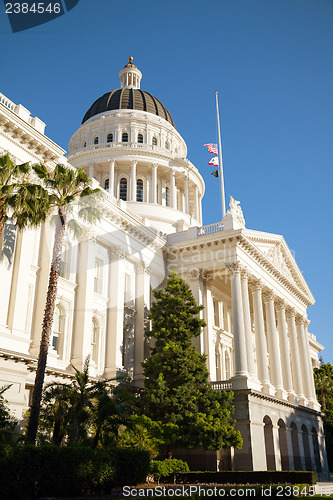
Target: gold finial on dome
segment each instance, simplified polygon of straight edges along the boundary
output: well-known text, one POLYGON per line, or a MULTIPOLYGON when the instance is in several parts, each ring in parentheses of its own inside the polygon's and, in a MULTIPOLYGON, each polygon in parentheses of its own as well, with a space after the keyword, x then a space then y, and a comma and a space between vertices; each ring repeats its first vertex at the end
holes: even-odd
POLYGON ((131 55, 128 59, 130 64, 131 62, 132 64, 133 58, 131 55))

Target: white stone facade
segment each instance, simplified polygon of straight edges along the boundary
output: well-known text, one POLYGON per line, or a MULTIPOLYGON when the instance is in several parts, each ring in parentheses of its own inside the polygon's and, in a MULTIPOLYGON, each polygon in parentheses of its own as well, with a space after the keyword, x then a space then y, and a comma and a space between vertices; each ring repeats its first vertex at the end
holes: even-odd
MULTIPOLYGON (((236 421, 244 440, 243 449, 229 454, 221 451, 210 460, 210 467, 231 467, 238 470, 295 469, 328 471, 320 410, 315 394, 312 367, 318 365, 318 352, 323 348, 308 331, 307 308, 314 303, 313 297, 287 245, 282 236, 247 229, 239 203, 231 199, 230 208, 222 222, 202 227, 201 201, 204 194, 204 182, 198 170, 187 158, 186 144, 173 125, 157 114, 136 109, 114 109, 94 115, 84 122, 70 140, 68 158, 63 157, 65 152, 44 135, 44 124, 21 106, 17 106, 0 93, 0 149, 8 152, 19 162, 45 163, 51 168, 58 162, 84 167, 95 185, 105 189, 105 198, 101 201, 102 221, 88 228, 79 242, 67 236, 63 249, 54 323, 48 358, 47 381, 70 379, 74 373, 71 364, 80 369, 87 355, 91 355, 91 376, 96 377, 114 377, 118 372, 130 374, 138 386, 143 384, 141 362, 150 350, 144 336, 151 299, 151 289, 161 286, 169 273, 175 270, 188 282, 198 303, 204 306, 202 314, 207 324, 197 342, 198 350, 207 354, 207 364, 215 390, 235 390, 236 421)), ((52 247, 52 227, 47 223, 40 228, 17 234, 11 260, 2 255, 0 264, 1 282, 0 323, 0 385, 12 383, 6 397, 19 419, 28 407, 38 352, 52 247)), ((132 63, 120 71, 121 89, 140 89, 141 73, 132 63)))

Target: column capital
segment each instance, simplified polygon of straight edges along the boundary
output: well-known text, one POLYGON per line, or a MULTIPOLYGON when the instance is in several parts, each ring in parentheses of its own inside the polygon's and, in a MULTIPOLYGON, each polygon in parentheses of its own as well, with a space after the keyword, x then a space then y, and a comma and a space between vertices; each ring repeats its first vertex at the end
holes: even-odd
POLYGON ((240 275, 241 271, 242 271, 242 267, 238 261, 236 261, 236 262, 228 264, 225 265, 227 269, 231 276, 232 277, 235 275, 240 275))
POLYGON ((212 278, 213 280, 211 273, 209 271, 203 270, 202 272, 202 276, 203 280, 206 285, 210 285, 212 282, 212 278))
POLYGON ((277 295, 274 292, 273 290, 269 289, 266 288, 263 293, 263 299, 265 303, 268 302, 273 301, 273 303, 276 297, 277 299, 277 295))
POLYGON ((135 264, 136 271, 137 271, 141 272, 145 274, 149 274, 149 265, 148 265, 144 262, 140 262, 135 264))
POLYGON ((116 248, 116 247, 110 249, 110 255, 111 257, 123 260, 128 256, 128 252, 120 248, 116 248))
POLYGON ((283 299, 277 296, 276 300, 275 301, 276 309, 277 311, 284 310, 286 309, 287 305, 286 301, 283 299))
POLYGON ((159 164, 157 162, 153 162, 152 165, 152 167, 157 168, 159 164))
POLYGON ((287 306, 286 311, 286 315, 287 319, 296 318, 296 311, 293 307, 289 306, 287 306))
POLYGON ((251 276, 251 274, 249 270, 244 266, 242 266, 241 271, 241 278, 245 280, 246 279, 248 280, 251 276))
POLYGON ((115 164, 115 160, 113 159, 109 159, 108 162, 109 166, 110 165, 114 164, 113 165, 115 164))
POLYGON ((296 314, 296 318, 295 316, 296 321, 296 325, 304 325, 305 327, 305 323, 307 320, 307 318, 300 314, 296 314))
POLYGON ((131 160, 131 165, 132 167, 137 165, 137 162, 139 161, 135 160, 131 160))
POLYGON ((263 281, 261 279, 257 279, 253 278, 250 282, 250 288, 252 292, 258 291, 263 289, 264 285, 263 281))
POLYGON ((200 270, 194 268, 188 272, 187 275, 190 281, 195 281, 199 279, 201 275, 200 270))

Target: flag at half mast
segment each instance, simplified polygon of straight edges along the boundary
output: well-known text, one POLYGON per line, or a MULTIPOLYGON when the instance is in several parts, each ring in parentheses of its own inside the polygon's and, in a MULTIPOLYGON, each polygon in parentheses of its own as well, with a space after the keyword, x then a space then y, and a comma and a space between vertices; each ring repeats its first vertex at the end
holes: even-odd
POLYGON ((211 144, 204 144, 204 146, 208 148, 208 152, 213 154, 218 155, 218 153, 217 144, 213 144, 209 143, 211 144))
POLYGON ((219 165, 218 157, 216 156, 212 158, 208 164, 208 165, 212 165, 218 167, 219 165))

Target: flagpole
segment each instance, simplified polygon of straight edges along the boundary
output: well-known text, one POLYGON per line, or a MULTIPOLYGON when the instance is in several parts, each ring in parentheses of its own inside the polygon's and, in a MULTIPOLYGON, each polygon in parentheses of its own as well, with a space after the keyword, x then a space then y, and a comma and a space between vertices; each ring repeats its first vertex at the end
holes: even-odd
POLYGON ((220 168, 219 166, 220 172, 221 185, 222 205, 222 211, 223 217, 224 217, 226 213, 225 200, 224 179, 223 173, 222 152, 221 140, 220 125, 219 115, 218 98, 218 92, 215 92, 216 96, 216 102, 217 118, 218 130, 219 150, 219 160, 220 168))

